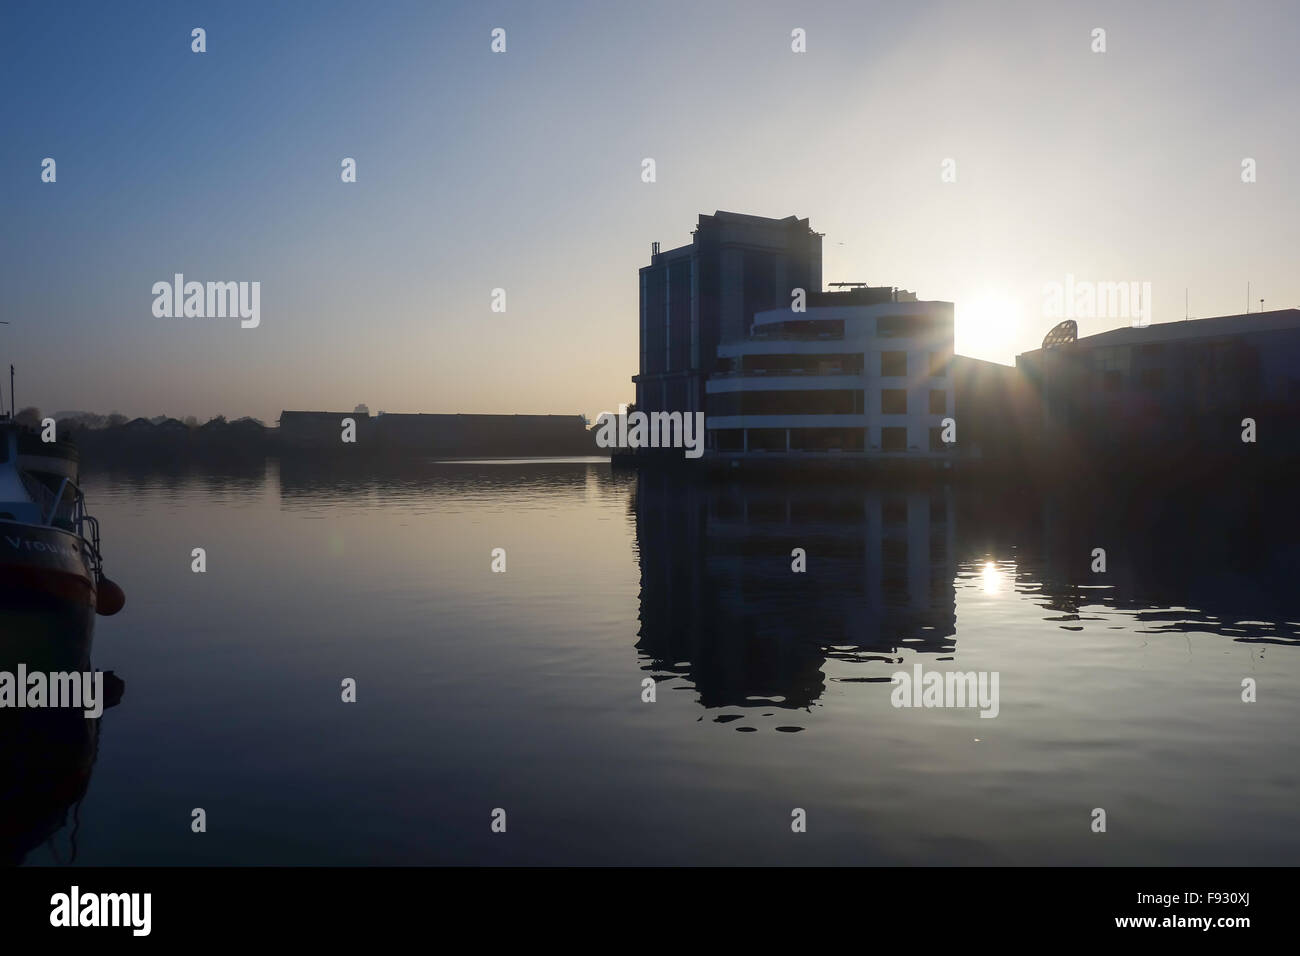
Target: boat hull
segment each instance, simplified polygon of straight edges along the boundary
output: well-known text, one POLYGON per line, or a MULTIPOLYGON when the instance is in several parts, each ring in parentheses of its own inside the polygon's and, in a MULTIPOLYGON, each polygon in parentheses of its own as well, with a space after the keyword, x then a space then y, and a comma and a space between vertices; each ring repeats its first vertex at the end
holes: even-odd
POLYGON ((0 607, 35 608, 39 609, 66 604, 88 607, 93 613, 96 605, 97 591, 88 544, 76 534, 51 526, 40 526, 0 520, 0 607))

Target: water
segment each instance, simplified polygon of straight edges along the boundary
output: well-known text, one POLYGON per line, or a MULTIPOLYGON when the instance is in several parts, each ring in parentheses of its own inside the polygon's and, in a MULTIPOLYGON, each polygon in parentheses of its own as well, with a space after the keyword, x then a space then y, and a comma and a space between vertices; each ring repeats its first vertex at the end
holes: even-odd
POLYGON ((637 477, 595 462, 428 463, 377 472, 269 464, 230 474, 89 473, 86 497, 102 521, 108 573, 126 588, 127 610, 96 624, 93 664, 126 680, 122 702, 105 713, 94 747, 66 732, 63 764, 88 767, 84 786, 52 787, 44 815, 62 826, 25 861, 97 864, 1291 864, 1300 863, 1295 730, 1300 721, 1300 618, 1290 577, 1296 565, 1294 507, 1249 494, 1213 493, 1185 500, 1096 489, 1084 500, 1038 497, 1014 489, 888 488, 806 482, 712 488, 661 475, 637 477), (973 709, 895 709, 889 675, 919 663, 929 669, 998 672, 1001 712, 988 720, 973 709), (1106 548, 1107 573, 1092 573, 1092 548, 1106 548), (1243 677, 1258 682, 1258 702, 1241 701, 1243 677), (792 548, 806 550, 807 573, 791 572, 792 548), (807 811, 807 833, 790 831, 794 807, 807 811), (493 548, 506 549, 507 573, 491 572, 493 548), (507 833, 490 832, 493 809, 506 810, 507 833), (207 833, 191 832, 192 809, 206 810, 207 833), (206 549, 207 573, 192 573, 193 548, 206 549), (356 679, 356 703, 341 702, 342 679, 356 679), (1107 811, 1107 833, 1091 832, 1096 807, 1107 811), (655 680, 656 702, 642 702, 644 678, 655 680))

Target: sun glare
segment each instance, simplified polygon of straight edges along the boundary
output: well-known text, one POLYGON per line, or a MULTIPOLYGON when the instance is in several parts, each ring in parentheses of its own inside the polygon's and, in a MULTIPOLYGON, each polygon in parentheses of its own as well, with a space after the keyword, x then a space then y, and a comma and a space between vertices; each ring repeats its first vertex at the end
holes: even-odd
POLYGON ((989 594, 995 594, 1000 590, 1001 584, 1001 573, 994 562, 990 561, 985 563, 983 570, 983 584, 985 592, 989 594))
POLYGON ((1006 363, 1012 361, 1017 345, 1017 338, 1024 316, 1024 310, 1020 302, 1009 294, 998 290, 986 290, 978 293, 968 301, 959 301, 955 307, 955 334, 957 350, 961 353, 1006 363))

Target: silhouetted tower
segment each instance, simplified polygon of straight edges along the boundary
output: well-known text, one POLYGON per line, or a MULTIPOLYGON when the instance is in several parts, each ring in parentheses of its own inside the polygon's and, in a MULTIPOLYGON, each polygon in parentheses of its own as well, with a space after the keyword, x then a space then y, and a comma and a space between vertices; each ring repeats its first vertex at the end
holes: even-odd
POLYGON ((807 220, 793 216, 775 219, 720 211, 700 217, 691 244, 660 252, 658 242, 652 245, 651 264, 640 269, 640 373, 634 377, 637 407, 644 411, 703 411, 705 381, 715 367, 718 342, 739 339, 747 334, 755 312, 790 305, 793 288, 802 288, 811 294, 821 291, 821 235, 811 229, 807 220))

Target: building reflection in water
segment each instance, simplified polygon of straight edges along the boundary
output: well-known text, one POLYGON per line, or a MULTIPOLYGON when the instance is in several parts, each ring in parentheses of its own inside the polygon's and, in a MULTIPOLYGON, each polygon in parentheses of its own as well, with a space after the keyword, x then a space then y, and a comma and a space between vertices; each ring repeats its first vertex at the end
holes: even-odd
POLYGON ((362 459, 357 463, 288 459, 267 464, 268 479, 277 487, 282 509, 293 511, 313 511, 340 504, 356 505, 437 504, 456 502, 463 504, 539 505, 542 501, 558 510, 581 505, 593 496, 623 494, 636 482, 632 473, 611 470, 607 461, 575 459, 494 460, 445 462, 362 459))
POLYGON ((808 709, 826 691, 825 663, 830 659, 880 664, 863 677, 840 679, 888 682, 890 673, 912 653, 949 659, 955 647, 955 516, 950 488, 936 487, 902 490, 810 483, 712 485, 691 482, 676 474, 644 472, 639 477, 635 498, 636 531, 641 571, 639 649, 646 671, 661 681, 680 676, 694 685, 702 706, 808 709), (799 574, 792 569, 794 549, 804 549, 808 570, 799 574))
POLYGON ((1223 482, 1172 488, 1135 484, 1115 484, 1086 495, 1074 490, 1053 490, 999 506, 1001 527, 1018 540, 1018 589, 1036 599, 1048 622, 1077 631, 1087 622, 1107 620, 1100 613, 1126 612, 1126 626, 1145 633, 1192 632, 1218 634, 1242 643, 1300 646, 1300 618, 1295 607, 1294 572, 1300 565, 1300 514, 1294 506, 1290 490, 1243 483, 1223 482), (1095 549, 1105 550, 1106 573, 1094 573, 1095 549))
MULTIPOLYGON (((693 483, 676 474, 644 472, 639 476, 634 508, 641 572, 639 649, 644 670, 660 681, 686 679, 704 708, 808 709, 826 692, 828 680, 889 683, 893 671, 912 667, 909 655, 929 655, 934 662, 956 660, 956 589, 971 587, 1005 601, 1002 620, 1045 630, 1121 629, 1136 634, 1198 631, 1252 644, 1300 646, 1300 629, 1290 579, 1300 562, 1300 520, 1286 497, 1257 488, 1106 488, 1038 491, 1004 486, 873 486, 788 480, 783 483, 693 483), (791 551, 806 550, 807 573, 793 573, 791 551), (859 677, 844 675, 837 662, 867 663, 859 677), (1095 548, 1106 550, 1106 571, 1094 573, 1095 548)), ((986 608, 973 608, 965 625, 970 638, 996 655, 1000 634, 997 616, 986 608)))

